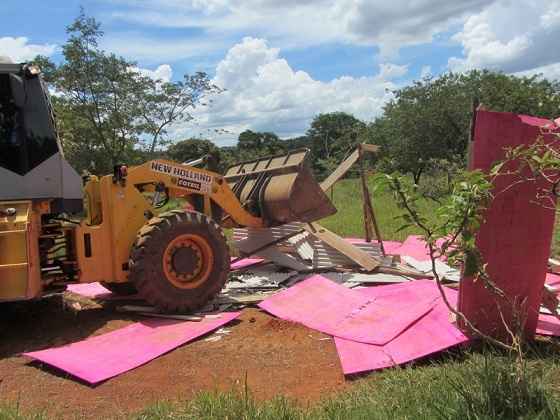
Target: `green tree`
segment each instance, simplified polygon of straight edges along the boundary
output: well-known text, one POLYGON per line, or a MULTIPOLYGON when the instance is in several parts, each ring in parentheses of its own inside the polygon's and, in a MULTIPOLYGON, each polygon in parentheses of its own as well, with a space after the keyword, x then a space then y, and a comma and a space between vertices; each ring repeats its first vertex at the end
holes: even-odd
POLYGON ((185 162, 192 161, 207 155, 220 156, 220 149, 212 142, 204 139, 191 138, 189 139, 183 140, 173 144, 166 151, 165 155, 171 159, 180 162, 185 162))
POLYGON ((300 136, 298 137, 290 138, 283 141, 285 145, 287 150, 291 150, 303 148, 309 148, 311 147, 311 143, 308 137, 306 136, 300 136))
POLYGON ((270 132, 254 132, 250 130, 247 130, 239 134, 237 147, 238 151, 238 158, 243 160, 282 153, 286 151, 286 146, 282 140, 275 134, 270 132))
POLYGON ((465 74, 447 73, 437 78, 425 78, 394 92, 394 99, 385 105, 383 116, 370 125, 370 135, 375 143, 381 144, 383 151, 384 168, 412 174, 415 184, 419 183, 422 174, 434 168, 455 168, 464 165, 469 133, 472 102, 476 98, 490 110, 528 114, 548 118, 555 117, 560 112, 560 84, 537 76, 529 77, 518 77, 495 72, 474 70, 465 74))
POLYGON ((183 80, 175 82, 162 82, 161 80, 151 81, 138 95, 143 123, 140 128, 150 137, 149 150, 152 154, 158 145, 162 142, 162 138, 168 133, 168 127, 175 123, 192 121, 194 118, 191 112, 197 105, 205 105, 212 102, 211 95, 224 91, 211 83, 206 73, 198 72, 193 75, 184 75, 183 80))
POLYGON ((317 115, 313 120, 306 134, 312 147, 314 166, 316 173, 320 176, 324 176, 331 172, 350 151, 359 143, 367 143, 369 139, 369 134, 366 124, 349 114, 342 112, 336 112, 317 115))
POLYGON ((37 57, 34 61, 43 67, 45 79, 57 93, 54 103, 64 148, 70 162, 79 170, 87 169, 102 174, 110 172, 113 165, 120 163, 130 163, 135 161, 141 147, 145 146, 149 152, 154 152, 173 123, 193 119, 190 110, 201 103, 207 94, 219 91, 208 79, 204 73, 184 77, 183 82, 163 83, 142 75, 136 68, 134 63, 114 54, 103 51, 99 46, 99 41, 103 35, 100 24, 93 18, 87 17, 83 11, 67 29, 69 37, 62 49, 64 60, 58 66, 44 57, 37 57))

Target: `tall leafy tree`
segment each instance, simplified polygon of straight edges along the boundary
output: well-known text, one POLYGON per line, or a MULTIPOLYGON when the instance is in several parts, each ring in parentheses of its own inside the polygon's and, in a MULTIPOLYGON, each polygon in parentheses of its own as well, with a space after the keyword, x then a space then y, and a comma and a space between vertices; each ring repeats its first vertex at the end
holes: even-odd
POLYGON ((353 116, 343 112, 336 112, 332 113, 318 114, 313 120, 306 134, 312 149, 315 169, 319 176, 324 176, 331 172, 346 155, 359 143, 368 142, 368 133, 366 124, 353 116))
POLYGON ((84 14, 83 9, 74 22, 67 27, 68 39, 62 49, 64 60, 58 65, 43 57, 38 57, 35 61, 44 68, 45 78, 56 92, 54 103, 64 147, 70 162, 79 170, 86 169, 101 174, 109 172, 114 164, 133 162, 142 146, 153 153, 173 123, 192 119, 191 110, 202 102, 207 94, 219 91, 217 87, 211 84, 206 74, 198 73, 193 76, 186 75, 182 81, 165 83, 154 80, 140 73, 134 63, 114 54, 103 51, 98 44, 103 35, 100 23, 84 14))
POLYGON ((207 155, 219 156, 220 152, 217 146, 209 140, 193 138, 183 140, 173 144, 166 150, 166 156, 173 160, 180 162, 185 162, 192 161, 207 155))
POLYGON ((238 157, 241 159, 247 159, 283 153, 286 149, 286 145, 276 134, 269 132, 254 132, 250 130, 246 130, 239 134, 237 147, 238 151, 238 157))
POLYGON ((529 77, 518 77, 485 70, 475 70, 464 74, 447 73, 437 78, 428 77, 394 92, 395 98, 384 106, 384 115, 370 125, 370 134, 374 141, 383 145, 386 168, 412 174, 416 183, 420 181, 421 175, 435 167, 442 168, 454 168, 464 163, 467 146, 472 102, 476 98, 490 110, 534 115, 549 118, 554 117, 560 112, 560 84, 537 76, 529 77))
POLYGON ((175 82, 163 82, 159 80, 153 81, 146 86, 139 96, 141 113, 143 121, 142 128, 149 136, 149 149, 152 154, 158 145, 162 144, 162 139, 168 132, 168 128, 174 123, 190 121, 194 119, 191 111, 198 105, 205 105, 212 102, 211 95, 224 91, 217 86, 211 83, 206 73, 198 72, 193 75, 184 75, 183 80, 175 82))

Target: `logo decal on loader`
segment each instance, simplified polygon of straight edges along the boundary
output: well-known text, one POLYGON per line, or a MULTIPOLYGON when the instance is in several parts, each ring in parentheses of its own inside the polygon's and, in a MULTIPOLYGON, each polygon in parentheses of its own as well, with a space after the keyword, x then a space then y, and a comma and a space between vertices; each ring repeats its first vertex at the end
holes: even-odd
POLYGON ((213 177, 207 174, 193 171, 185 167, 176 166, 161 162, 153 161, 151 164, 151 169, 152 171, 168 175, 172 177, 172 182, 181 188, 192 190, 203 193, 210 193, 213 180, 213 177))

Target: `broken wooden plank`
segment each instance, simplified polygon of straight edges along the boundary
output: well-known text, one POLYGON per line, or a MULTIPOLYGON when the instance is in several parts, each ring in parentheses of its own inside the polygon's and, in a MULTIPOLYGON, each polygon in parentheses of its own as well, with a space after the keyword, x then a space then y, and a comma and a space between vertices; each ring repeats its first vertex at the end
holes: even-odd
POLYGON ((399 266, 391 267, 383 266, 379 266, 376 271, 380 273, 399 275, 410 277, 417 279, 433 279, 433 273, 425 273, 404 267, 403 265, 397 265, 399 266))
POLYGON ((242 304, 249 304, 258 303, 270 296, 276 293, 276 291, 272 293, 259 293, 251 294, 237 295, 223 294, 218 296, 215 300, 219 303, 242 304))
POLYGON ((138 312, 138 314, 143 316, 170 319, 182 320, 194 322, 199 322, 203 320, 204 318, 200 316, 185 315, 177 314, 166 314, 147 312, 138 312))
POLYGON ((343 177, 346 172, 353 166, 360 156, 360 152, 359 148, 356 148, 347 159, 344 160, 320 185, 323 191, 326 191, 332 187, 339 179, 343 177))
POLYGON ((152 306, 129 305, 123 305, 116 308, 117 312, 137 312, 154 313, 158 313, 159 311, 158 309, 152 306))
POLYGON ((126 313, 133 313, 144 316, 184 320, 193 321, 197 322, 202 321, 203 317, 184 314, 168 314, 160 313, 158 309, 152 306, 128 305, 123 305, 116 308, 117 312, 126 313))
POLYGON ((311 234, 346 256, 363 268, 368 271, 372 271, 381 265, 381 260, 373 257, 329 230, 316 223, 308 223, 305 229, 311 234))
POLYGON ((379 146, 377 145, 365 143, 362 143, 358 146, 360 147, 362 151, 373 153, 375 153, 379 150, 379 146))
POLYGON ((338 180, 342 178, 345 174, 356 162, 361 156, 363 152, 369 152, 373 153, 378 151, 379 147, 377 145, 367 144, 361 144, 342 162, 339 165, 320 185, 324 192, 332 187, 338 180))

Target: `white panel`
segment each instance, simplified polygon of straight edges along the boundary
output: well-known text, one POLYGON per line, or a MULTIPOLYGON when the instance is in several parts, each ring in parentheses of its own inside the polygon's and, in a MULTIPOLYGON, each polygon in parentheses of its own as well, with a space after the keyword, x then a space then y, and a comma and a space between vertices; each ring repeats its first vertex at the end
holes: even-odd
POLYGON ((78 199, 82 199, 82 189, 81 178, 76 172, 62 157, 60 153, 56 153, 23 176, 17 174, 4 168, 0 168, 0 200, 26 199, 43 198, 55 198, 78 199))

